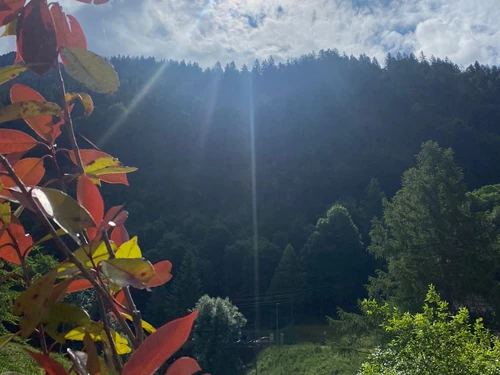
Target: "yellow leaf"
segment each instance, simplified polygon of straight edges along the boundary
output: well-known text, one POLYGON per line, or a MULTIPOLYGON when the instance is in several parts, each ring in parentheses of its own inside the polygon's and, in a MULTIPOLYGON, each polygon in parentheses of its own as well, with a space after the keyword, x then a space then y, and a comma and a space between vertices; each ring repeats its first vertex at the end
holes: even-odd
POLYGON ((4 346, 14 338, 16 336, 13 334, 10 334, 6 335, 0 336, 0 348, 2 348, 4 346))
MULTIPOLYGON (((103 241, 93 244, 92 247, 86 245, 74 251, 73 254, 79 262, 83 264, 87 268, 91 268, 100 264, 104 260, 109 259, 109 254, 105 243, 103 241)), ((57 269, 58 277, 65 276, 78 272, 78 269, 75 264, 68 262, 62 262, 57 269)), ((113 252, 117 252, 117 246, 112 242, 111 245, 113 252)))
MULTIPOLYGON (((142 321, 142 328, 149 333, 154 333, 156 330, 151 324, 143 320, 142 321)), ((126 313, 121 312, 120 314, 128 320, 132 321, 133 323, 133 317, 130 315, 126 313)))
POLYGON ((94 92, 108 94, 113 94, 119 89, 119 79, 112 65, 100 56, 88 50, 80 48, 65 48, 60 55, 69 62, 64 66, 68 74, 94 92))
POLYGON ((95 160, 88 164, 85 168, 85 172, 89 178, 94 179, 101 175, 110 174, 125 173, 132 172, 137 170, 137 168, 124 166, 119 160, 115 158, 110 157, 108 158, 100 158, 95 160))
POLYGON ((146 283, 154 276, 155 272, 151 263, 141 258, 131 259, 120 259, 116 258, 101 262, 101 271, 109 280, 111 282, 121 287, 132 286, 139 289, 143 289, 147 288, 146 283))
POLYGON ((0 37, 2 37, 16 35, 17 23, 18 18, 16 17, 15 19, 10 22, 6 25, 3 33, 0 37))
POLYGON ((95 226, 95 224, 91 216, 86 209, 79 204, 75 199, 63 192, 55 189, 47 188, 37 188, 32 190, 32 194, 39 202, 49 217, 50 217, 78 243, 80 243, 79 234, 83 229, 95 226))
POLYGON ((20 322, 21 334, 23 338, 27 338, 34 330, 39 323, 45 316, 50 306, 46 306, 47 302, 51 297, 56 276, 56 270, 53 269, 34 283, 21 294, 16 300, 13 307, 13 314, 18 316, 22 314, 23 316, 20 322))
POLYGON ((66 93, 65 99, 67 103, 70 103, 75 100, 79 100, 82 104, 84 108, 84 110, 85 116, 89 116, 93 111, 94 110, 94 106, 92 98, 86 93, 66 93))
MULTIPOLYGON (((92 340, 96 341, 100 341, 104 343, 109 346, 109 342, 107 338, 106 334, 101 323, 91 322, 90 324, 84 327, 78 327, 72 330, 65 335, 66 340, 84 341, 85 334, 88 334, 92 340)), ((117 332, 111 329, 110 330, 111 335, 116 347, 118 354, 126 354, 131 352, 131 349, 128 345, 128 341, 117 333, 117 332)))
POLYGON ((69 331, 71 327, 80 326, 84 326, 90 323, 90 318, 87 312, 79 307, 63 303, 56 303, 51 308, 43 322, 44 324, 45 332, 51 336, 56 341, 64 345, 64 330, 69 331), (60 328, 61 324, 63 328, 62 333, 60 328))
POLYGON ((142 255, 141 250, 138 245, 138 240, 137 236, 134 237, 120 246, 116 252, 116 258, 130 258, 128 259, 137 258, 142 258, 142 255))
POLYGON ((10 66, 7 66, 0 69, 0 85, 14 78, 15 78, 21 73, 28 69, 29 66, 25 65, 14 65, 10 66))
POLYGON ((23 118, 23 119, 33 117, 44 115, 52 115, 59 116, 61 112, 61 108, 57 104, 50 102, 46 102, 36 101, 30 100, 32 101, 24 101, 9 105, 1 109, 0 110, 0 123, 1 123, 18 119, 23 118))
POLYGON ((1 220, 0 227, 3 222, 4 226, 8 226, 10 223, 11 216, 11 212, 10 203, 8 202, 3 202, 5 203, 0 203, 0 222, 1 220))

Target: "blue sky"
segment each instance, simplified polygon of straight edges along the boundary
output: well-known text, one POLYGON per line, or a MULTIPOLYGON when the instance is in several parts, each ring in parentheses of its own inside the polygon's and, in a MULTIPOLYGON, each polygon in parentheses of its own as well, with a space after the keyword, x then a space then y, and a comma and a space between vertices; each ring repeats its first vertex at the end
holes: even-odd
MULTIPOLYGON (((108 4, 98 6, 83 4, 73 0, 59 0, 64 9, 78 18, 87 35, 90 49, 102 55, 129 54, 196 61, 203 66, 211 66, 217 61, 224 63, 234 61, 240 66, 244 63, 251 64, 256 58, 263 59, 271 55, 279 61, 322 49, 335 48, 348 54, 375 56, 382 62, 387 52, 412 52, 416 54, 423 50, 427 56, 448 57, 463 68, 476 60, 485 64, 500 65, 500 2, 496 0, 112 0, 108 4)), ((5 51, 13 49, 13 41, 2 37, 0 48, 5 51)))

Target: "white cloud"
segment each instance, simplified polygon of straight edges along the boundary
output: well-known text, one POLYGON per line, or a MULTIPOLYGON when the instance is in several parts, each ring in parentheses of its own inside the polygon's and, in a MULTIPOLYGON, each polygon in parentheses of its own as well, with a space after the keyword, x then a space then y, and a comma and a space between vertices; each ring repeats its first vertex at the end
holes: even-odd
POLYGON ((63 6, 72 5, 88 36, 90 48, 101 54, 153 55, 159 58, 185 59, 199 62, 202 66, 211 66, 217 61, 224 63, 234 60, 238 64, 251 64, 255 58, 263 59, 272 54, 279 61, 322 49, 335 48, 348 54, 376 56, 382 62, 387 52, 412 52, 416 54, 423 50, 427 56, 448 57, 459 65, 465 66, 477 60, 486 64, 500 64, 500 28, 498 22, 500 11, 497 0, 347 0, 112 0, 111 5, 92 6, 79 3, 74 0, 62 0, 63 6))

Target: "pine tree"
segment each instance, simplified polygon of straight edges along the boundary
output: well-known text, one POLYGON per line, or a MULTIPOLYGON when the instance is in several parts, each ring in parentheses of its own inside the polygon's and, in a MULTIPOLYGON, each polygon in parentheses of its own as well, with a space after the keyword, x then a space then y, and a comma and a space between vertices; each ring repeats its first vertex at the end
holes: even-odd
POLYGON ((304 276, 301 269, 299 261, 292 246, 288 244, 283 252, 280 262, 277 267, 268 290, 267 299, 268 303, 279 303, 283 305, 283 311, 281 315, 282 319, 285 323, 293 323, 296 306, 295 305, 303 300, 304 280, 304 276))

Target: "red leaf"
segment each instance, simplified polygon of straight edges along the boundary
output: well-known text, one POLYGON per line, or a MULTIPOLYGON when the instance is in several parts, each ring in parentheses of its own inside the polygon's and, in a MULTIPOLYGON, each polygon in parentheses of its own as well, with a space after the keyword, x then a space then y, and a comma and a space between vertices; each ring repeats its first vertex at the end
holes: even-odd
POLYGON ((194 359, 187 357, 182 357, 177 360, 171 365, 170 365, 165 374, 166 375, 192 375, 196 373, 201 370, 200 366, 194 359))
POLYGON ((96 223, 96 227, 92 228, 87 228, 87 233, 90 240, 94 239, 97 233, 97 229, 101 224, 104 214, 104 205, 102 197, 97 187, 86 175, 82 175, 79 179, 77 185, 77 199, 80 204, 88 211, 96 223))
POLYGON ((181 348, 188 338, 194 321, 199 311, 195 311, 190 314, 182 318, 171 321, 160 328, 146 339, 142 344, 132 355, 125 365, 123 369, 122 375, 151 375, 155 373, 161 365, 173 355, 177 350, 181 348))
MULTIPOLYGON (((114 297, 117 302, 126 307, 127 307, 128 310, 132 310, 131 309, 127 302, 125 298, 125 295, 123 291, 124 290, 120 290, 114 297)), ((131 311, 127 311, 122 308, 118 305, 117 304, 117 308, 119 312, 129 313, 131 311)))
MULTIPOLYGON (((52 3, 50 10, 54 23, 56 33, 57 45, 58 49, 62 47, 75 47, 85 49, 87 49, 87 42, 85 36, 81 27, 77 20, 72 15, 67 15, 62 11, 62 7, 57 3, 52 3)), ((63 63, 66 64, 68 63, 62 58, 63 63)))
POLYGON ((42 75, 48 71, 56 61, 58 56, 56 36, 53 21, 46 0, 32 0, 22 10, 17 22, 17 49, 23 61, 27 64, 38 64, 30 67, 37 74, 42 75))
POLYGON ((25 350, 38 364, 40 366, 45 370, 48 375, 68 375, 65 369, 57 361, 53 359, 48 356, 25 349, 25 350))
MULTIPOLYGON (((40 116, 25 118, 26 123, 42 138, 52 144, 57 137, 61 134, 59 127, 64 122, 62 119, 61 124, 53 125, 51 115, 44 115, 40 116)), ((46 102, 45 98, 40 93, 25 85, 16 83, 10 88, 10 98, 12 103, 15 103, 28 100, 32 100, 46 102)))
POLYGON ((24 228, 17 218, 13 215, 11 215, 11 220, 6 229, 0 221, 0 258, 16 264, 21 264, 21 261, 15 249, 18 248, 21 255, 23 257, 27 256, 31 250, 33 242, 32 237, 28 234, 26 234, 24 228))
MULTIPOLYGON (((130 239, 129 235, 126 229, 123 225, 118 225, 120 226, 117 226, 112 230, 110 239, 119 247, 120 246, 125 242, 129 241, 130 239)), ((124 212, 126 211, 121 211, 124 212)))
MULTIPOLYGON (((112 156, 102 151, 91 149, 84 149, 79 151, 81 156, 83 165, 86 166, 92 162, 98 159, 103 158, 108 158, 112 156)), ((115 174, 100 175, 99 178, 102 181, 113 184, 123 184, 127 186, 129 185, 126 173, 119 173, 115 174)), ((73 151, 69 151, 69 156, 73 163, 76 164, 76 160, 73 151)))
POLYGON ((0 129, 0 153, 5 154, 9 154, 19 152, 25 152, 29 150, 37 145, 37 141, 29 135, 23 132, 15 130, 7 129, 0 129))
POLYGON ((85 279, 82 279, 78 280, 72 280, 67 289, 68 294, 77 292, 89 289, 93 287, 92 283, 89 280, 85 279))
MULTIPOLYGON (((43 159, 33 158, 24 158, 14 164, 13 168, 17 175, 25 185, 34 186, 38 184, 43 177, 45 173, 45 169, 43 163, 43 159)), ((9 176, 5 176, 0 177, 0 181, 3 185, 5 189, 10 188, 16 186, 14 182, 9 176)), ((11 196, 10 192, 5 190, 1 193, 8 196, 11 196)))
POLYGON ((160 286, 168 282, 172 277, 171 271, 172 269, 172 265, 170 261, 165 260, 157 263, 153 265, 155 271, 155 275, 147 282, 147 286, 151 288, 154 287, 160 286))
POLYGON ((3 26, 12 21, 16 16, 24 5, 26 0, 0 0, 0 26, 3 26))

